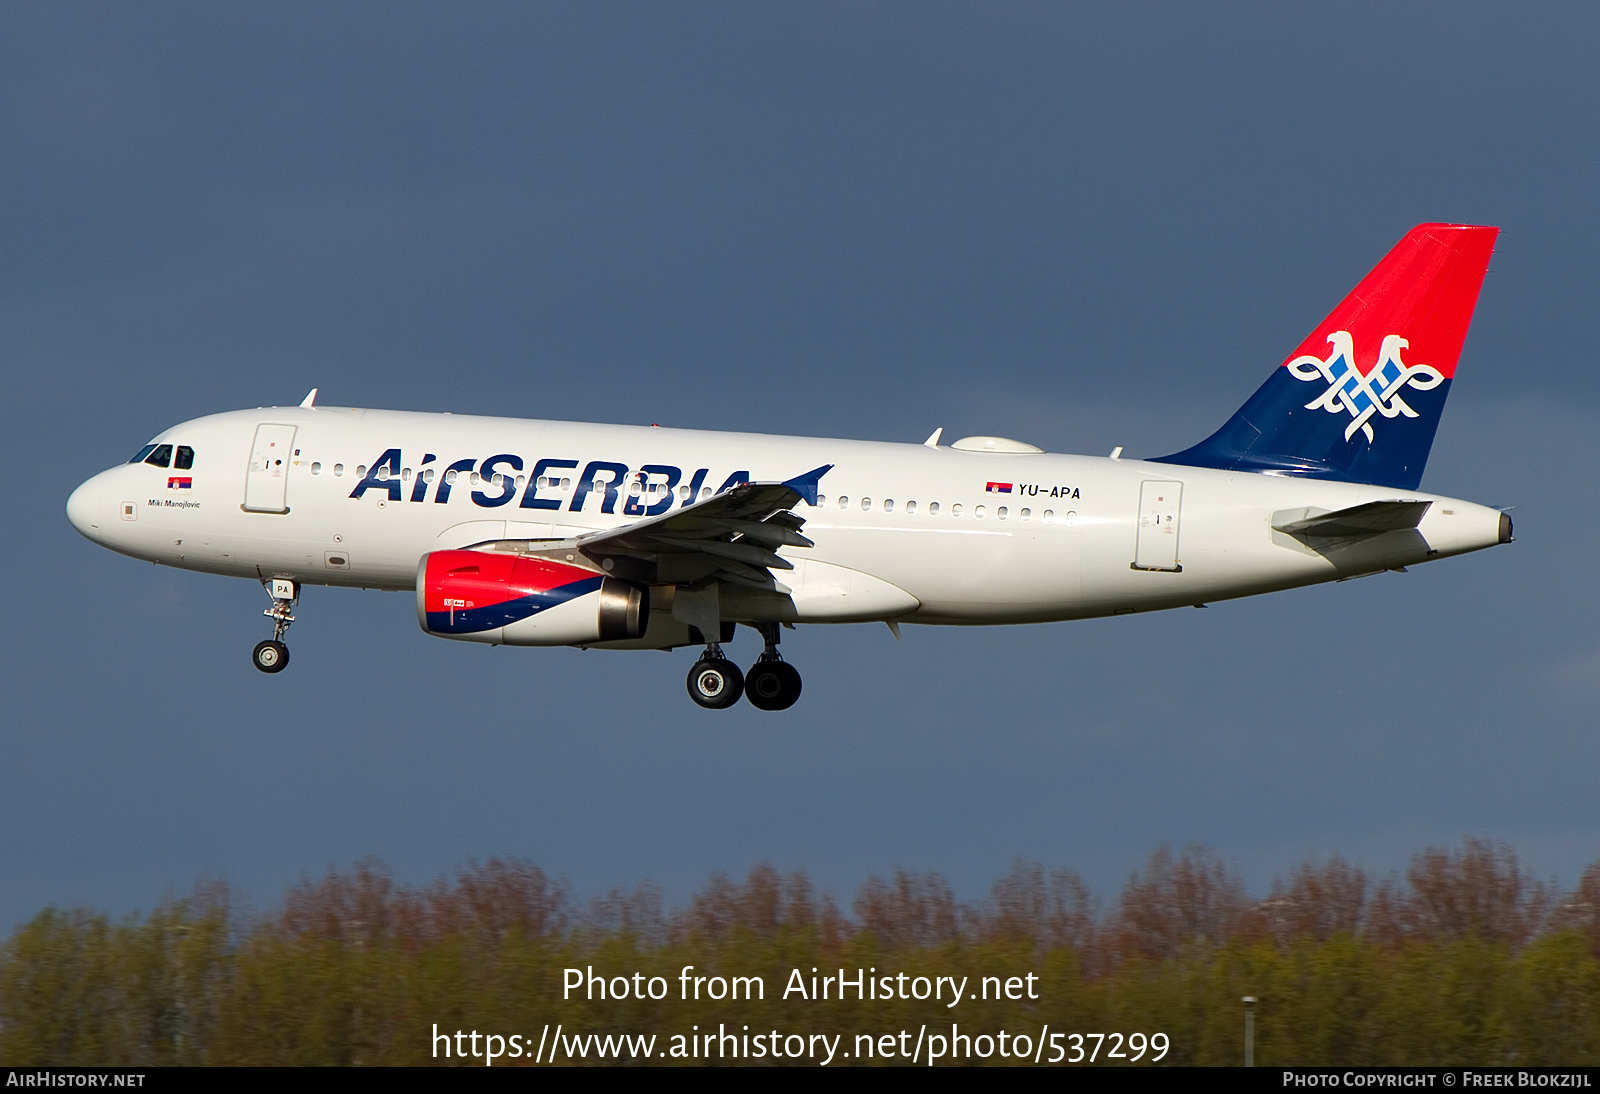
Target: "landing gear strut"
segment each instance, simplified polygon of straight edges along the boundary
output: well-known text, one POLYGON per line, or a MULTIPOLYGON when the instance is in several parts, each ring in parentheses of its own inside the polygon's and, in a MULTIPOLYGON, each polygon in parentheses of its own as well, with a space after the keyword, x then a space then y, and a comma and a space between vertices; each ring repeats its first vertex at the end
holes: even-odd
POLYGON ((698 705, 710 709, 725 709, 736 704, 743 694, 755 708, 770 711, 783 710, 793 705, 800 696, 802 684, 799 672, 783 660, 778 652, 779 623, 760 623, 751 625, 763 636, 765 650, 745 675, 724 656, 718 643, 708 643, 703 654, 689 672, 687 686, 690 696, 698 705))
POLYGON ((298 598, 299 590, 296 582, 282 579, 263 579, 262 584, 272 598, 272 605, 263 612, 274 623, 274 638, 256 644, 252 656, 252 662, 258 670, 267 673, 276 673, 285 668, 289 659, 289 651, 282 638, 287 629, 294 621, 293 608, 298 598))
POLYGON ((745 678, 745 693, 751 704, 759 709, 771 711, 786 709, 794 704, 800 695, 802 686, 800 674, 794 667, 783 661, 777 650, 779 638, 779 623, 763 623, 755 625, 765 641, 765 649, 755 665, 751 667, 745 678))

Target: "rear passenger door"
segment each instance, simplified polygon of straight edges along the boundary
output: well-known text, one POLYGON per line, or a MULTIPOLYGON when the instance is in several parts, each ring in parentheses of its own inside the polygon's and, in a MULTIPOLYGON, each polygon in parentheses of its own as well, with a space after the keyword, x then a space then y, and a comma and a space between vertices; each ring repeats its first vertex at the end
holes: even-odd
POLYGON ((1134 569, 1180 572, 1179 541, 1182 483, 1173 481, 1147 481, 1142 483, 1141 490, 1134 569))

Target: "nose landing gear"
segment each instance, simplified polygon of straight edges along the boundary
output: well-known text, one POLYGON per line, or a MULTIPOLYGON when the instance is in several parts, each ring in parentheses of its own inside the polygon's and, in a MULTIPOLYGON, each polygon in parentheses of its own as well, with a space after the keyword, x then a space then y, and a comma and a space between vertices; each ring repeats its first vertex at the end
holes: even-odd
POLYGON ((289 657, 289 652, 285 644, 277 640, 266 640, 257 644, 252 655, 252 660, 256 668, 265 673, 276 673, 286 667, 289 657))
POLYGON ((294 621, 293 608, 298 599, 299 590, 296 582, 282 579, 272 579, 261 582, 272 598, 272 605, 262 613, 274 622, 274 638, 257 643, 252 654, 252 662, 257 669, 265 673, 274 673, 284 670, 289 660, 289 651, 282 638, 287 629, 294 621))

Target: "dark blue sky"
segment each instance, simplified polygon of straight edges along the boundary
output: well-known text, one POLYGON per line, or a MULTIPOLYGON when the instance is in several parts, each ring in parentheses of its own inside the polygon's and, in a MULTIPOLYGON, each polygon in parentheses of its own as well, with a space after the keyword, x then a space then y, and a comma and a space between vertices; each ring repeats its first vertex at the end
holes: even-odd
POLYGON ((0 334, 8 487, 0 809, 0 928, 55 902, 129 911, 219 874, 265 904, 297 877, 374 853, 417 882, 478 856, 523 855, 589 893, 653 878, 679 899, 717 869, 803 868, 846 897, 873 870, 938 869, 973 898, 1018 854, 1079 870, 1104 897, 1159 843, 1209 842, 1260 890, 1307 855, 1340 852, 1382 873, 1424 846, 1480 834, 1512 841, 1538 873, 1569 882, 1600 853, 1595 474, 1600 398, 1592 341, 1600 238, 1600 14, 1585 5, 435 5, 11 5, 0 8, 0 334), (254 584, 143 566, 82 541, 62 514, 69 490, 173 422, 222 409, 297 401, 315 384, 329 403, 921 441, 929 432, 1010 434, 1058 451, 1168 453, 1212 431, 1408 227, 1432 219, 1504 228, 1423 487, 1489 504, 1516 504, 1517 544, 1393 575, 1164 615, 1020 629, 808 628, 787 640, 807 693, 788 715, 700 712, 682 692, 691 655, 477 649, 424 637, 403 595, 312 589, 303 597, 290 672, 268 679, 247 664, 266 600, 254 584))

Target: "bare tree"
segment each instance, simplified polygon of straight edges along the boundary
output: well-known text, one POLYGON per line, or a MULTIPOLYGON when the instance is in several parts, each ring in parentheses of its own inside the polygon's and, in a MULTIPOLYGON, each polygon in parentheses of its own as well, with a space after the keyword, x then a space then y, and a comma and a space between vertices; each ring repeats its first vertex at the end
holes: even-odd
POLYGON ((1298 866, 1286 882, 1276 878, 1271 894, 1256 907, 1264 927, 1281 946, 1296 938, 1310 938, 1320 942, 1340 932, 1359 933, 1364 926, 1369 884, 1364 872, 1335 855, 1323 863, 1309 861, 1298 866))
POLYGON ((1404 890, 1392 879, 1383 883, 1373 901, 1369 932, 1378 940, 1387 943, 1473 937, 1519 949, 1546 925, 1553 905, 1553 886, 1535 881, 1520 867, 1515 851, 1502 842, 1468 837, 1459 851, 1435 846, 1413 856, 1406 872, 1404 890))
POLYGON ((886 883, 875 875, 869 876, 856 897, 853 907, 862 930, 872 932, 882 946, 890 950, 935 945, 960 938, 964 915, 945 879, 937 873, 918 874, 896 869, 892 882, 886 883))
POLYGON ((804 930, 820 923, 825 909, 814 900, 812 883, 802 871, 783 877, 771 864, 761 863, 752 868, 744 884, 733 882, 725 874, 715 873, 706 888, 692 897, 688 908, 678 922, 679 930, 704 937, 723 938, 739 927, 759 937, 771 937, 781 929, 804 930))
POLYGON ((1094 942, 1097 914, 1096 902, 1079 876, 1070 870, 1048 869, 1037 863, 1017 858, 1007 874, 991 886, 992 910, 983 917, 982 928, 986 935, 1031 940, 1040 952, 1068 946, 1081 954, 1090 950, 1094 942))
POLYGON ((1152 854, 1143 871, 1135 873, 1125 886, 1110 928, 1115 951, 1121 954, 1138 954, 1157 960, 1174 957, 1191 945, 1217 946, 1248 927, 1252 909, 1242 879, 1206 847, 1191 844, 1175 859, 1167 846, 1152 854))

